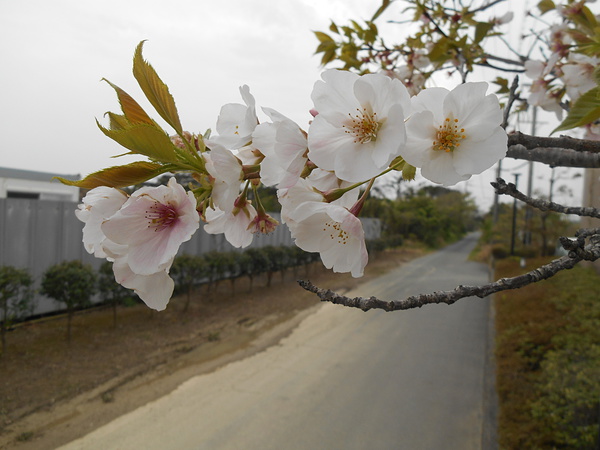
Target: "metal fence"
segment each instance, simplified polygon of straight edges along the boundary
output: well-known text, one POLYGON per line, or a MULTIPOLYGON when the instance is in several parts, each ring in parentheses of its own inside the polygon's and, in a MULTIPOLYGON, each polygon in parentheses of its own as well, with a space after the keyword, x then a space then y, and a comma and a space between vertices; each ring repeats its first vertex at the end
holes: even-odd
MULTIPOLYGON (((82 243, 82 232, 83 224, 75 216, 74 212, 78 203, 68 202, 7 198, 0 200, 0 266, 9 265, 20 268, 27 268, 34 279, 37 291, 44 273, 51 265, 70 260, 80 260, 98 270, 103 261, 86 252, 82 243)), ((181 246, 179 254, 199 255, 211 251, 227 251, 236 250, 225 239, 223 235, 212 235, 205 233, 202 228, 190 240, 181 246)), ((250 247, 262 247, 267 245, 288 246, 294 244, 287 227, 283 225, 268 235, 256 235, 250 247)), ((51 299, 36 293, 35 309, 32 314, 43 314, 58 310, 62 307, 51 299)), ((362 219, 366 239, 374 239, 380 237, 381 227, 378 219, 362 219)), ((273 214, 274 218, 279 219, 279 215, 273 214)))

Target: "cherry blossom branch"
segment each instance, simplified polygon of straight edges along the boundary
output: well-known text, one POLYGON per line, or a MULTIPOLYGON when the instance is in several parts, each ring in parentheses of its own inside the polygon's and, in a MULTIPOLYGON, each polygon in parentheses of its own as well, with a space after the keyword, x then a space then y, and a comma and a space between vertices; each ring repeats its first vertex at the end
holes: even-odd
POLYGON ((502 178, 498 178, 496 182, 491 183, 498 194, 508 195, 542 211, 553 211, 558 213, 569 214, 588 217, 600 218, 600 212, 598 209, 591 207, 566 207, 556 203, 547 201, 540 199, 535 199, 528 196, 519 191, 513 183, 507 183, 502 178))
POLYGON ((569 254, 524 274, 510 278, 503 278, 491 283, 480 286, 459 286, 451 291, 440 291, 429 294, 423 294, 412 296, 402 300, 385 301, 373 296, 368 298, 360 297, 350 298, 327 289, 322 289, 316 286, 309 281, 299 280, 298 282, 302 288, 317 295, 323 301, 350 307, 357 308, 367 311, 371 309, 381 309, 385 311, 395 311, 419 308, 425 305, 443 303, 450 305, 463 298, 474 297, 484 298, 492 294, 506 290, 519 289, 536 282, 550 278, 563 270, 571 269, 582 260, 594 261, 600 258, 600 238, 599 229, 586 230, 579 231, 580 236, 576 241, 561 237, 561 244, 569 248, 569 254), (590 244, 586 246, 584 242, 585 237, 590 237, 590 244))
POLYGON ((590 152, 585 152, 569 149, 557 147, 544 147, 528 148, 521 144, 510 145, 510 135, 509 138, 509 146, 506 156, 512 158, 540 162, 548 165, 552 167, 560 166, 569 167, 592 168, 600 168, 600 153, 590 152))
POLYGON ((521 145, 528 149, 533 149, 541 147, 550 148, 563 148, 583 152, 600 153, 600 141, 593 140, 579 139, 568 136, 561 136, 556 138, 548 137, 531 136, 520 132, 515 132, 508 135, 508 143, 509 147, 515 145, 521 145))

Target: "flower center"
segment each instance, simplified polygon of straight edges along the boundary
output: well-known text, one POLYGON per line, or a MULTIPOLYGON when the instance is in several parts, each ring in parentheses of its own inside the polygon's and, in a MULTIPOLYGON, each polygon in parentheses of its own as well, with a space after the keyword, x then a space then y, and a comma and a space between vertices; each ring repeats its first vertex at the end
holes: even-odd
POLYGON ((364 144, 376 140, 378 131, 379 131, 381 124, 377 120, 377 113, 370 112, 367 108, 359 109, 357 107, 357 114, 353 115, 348 112, 349 120, 342 127, 346 128, 345 133, 354 135, 354 143, 359 143, 364 144))
POLYGON ((155 201, 153 205, 147 210, 145 216, 148 221, 148 228, 154 228, 154 232, 162 231, 168 228, 178 220, 178 211, 172 206, 163 204, 157 201, 155 201))
POLYGON ((332 240, 337 241, 337 243, 345 245, 349 241, 350 235, 346 231, 341 228, 341 224, 339 222, 332 221, 325 223, 325 226, 322 231, 328 232, 332 240))
POLYGON ((441 124, 436 132, 436 138, 433 142, 433 150, 441 150, 447 152, 451 152, 457 149, 460 145, 460 141, 466 138, 464 127, 459 129, 457 124, 460 120, 454 119, 446 118, 442 126, 441 124))

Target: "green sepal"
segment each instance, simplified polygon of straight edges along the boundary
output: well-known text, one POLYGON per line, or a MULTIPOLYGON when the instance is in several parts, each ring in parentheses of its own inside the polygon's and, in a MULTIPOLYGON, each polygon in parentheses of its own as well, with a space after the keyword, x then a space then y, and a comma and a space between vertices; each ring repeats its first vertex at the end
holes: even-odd
POLYGON ((104 134, 132 152, 138 154, 144 155, 156 161, 169 162, 177 162, 178 160, 175 147, 170 138, 163 130, 153 125, 143 124, 130 125, 127 129, 108 129, 104 127, 97 121, 96 121, 99 128, 104 134))
POLYGON ((402 169, 402 179, 407 181, 411 181, 415 179, 416 175, 416 167, 411 165, 407 163, 406 162, 402 169))
POLYGON ((581 95, 572 106, 566 118, 558 127, 554 129, 552 133, 559 131, 567 130, 578 127, 584 126, 591 123, 600 118, 600 86, 598 86, 581 95))
POLYGON ((75 186, 86 189, 91 189, 102 186, 120 188, 139 184, 155 177, 163 173, 170 171, 170 167, 159 164, 148 162, 134 162, 126 165, 110 167, 93 173, 78 181, 68 180, 61 177, 54 177, 66 185, 75 186))
POLYGON ((155 70, 142 56, 142 48, 145 41, 141 41, 138 45, 134 54, 133 69, 133 73, 140 87, 149 101, 161 117, 179 134, 183 134, 183 130, 180 121, 174 100, 166 84, 162 82, 155 70))

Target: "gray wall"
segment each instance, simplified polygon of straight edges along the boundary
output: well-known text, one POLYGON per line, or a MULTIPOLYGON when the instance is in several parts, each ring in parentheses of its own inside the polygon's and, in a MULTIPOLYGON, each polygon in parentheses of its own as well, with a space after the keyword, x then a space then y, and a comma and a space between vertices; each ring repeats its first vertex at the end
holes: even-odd
MULTIPOLYGON (((8 198, 0 200, 0 266, 7 265, 28 269, 35 280, 35 287, 38 288, 43 274, 50 266, 63 261, 78 259, 90 264, 96 271, 104 260, 96 258, 85 251, 82 242, 82 233, 83 223, 76 218, 74 212, 77 208, 77 203, 8 198)), ((202 228, 190 240, 181 246, 179 253, 200 254, 210 251, 229 251, 235 249, 225 240, 224 235, 212 235, 205 233, 202 228)), ((260 247, 268 245, 292 245, 293 241, 287 226, 280 226, 270 235, 256 235, 250 247, 260 247)), ((36 294, 36 308, 33 314, 42 314, 60 309, 60 305, 50 298, 36 294)), ((361 219, 365 230, 366 239, 374 239, 380 237, 381 227, 378 219, 361 219)), ((279 215, 274 214, 275 219, 279 219, 279 215)))

